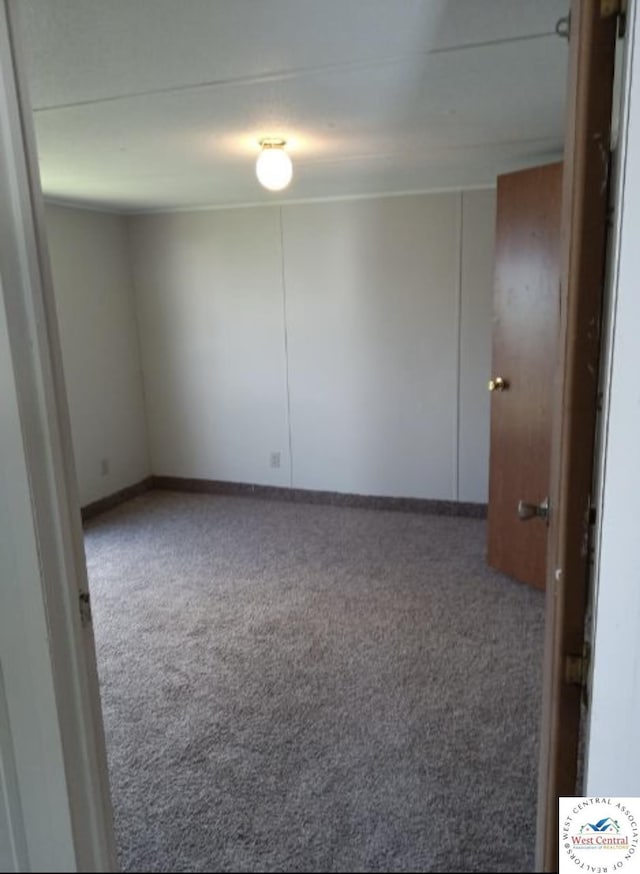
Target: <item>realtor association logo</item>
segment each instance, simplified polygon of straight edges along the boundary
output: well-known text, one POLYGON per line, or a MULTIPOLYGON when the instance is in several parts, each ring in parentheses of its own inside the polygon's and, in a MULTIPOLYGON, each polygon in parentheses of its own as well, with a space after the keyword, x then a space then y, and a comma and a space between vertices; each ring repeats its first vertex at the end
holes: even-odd
POLYGON ((560 835, 559 874, 577 869, 595 874, 606 874, 619 871, 640 872, 640 833, 636 811, 640 812, 640 798, 577 798, 560 798, 560 835))
POLYGON ((595 849, 600 848, 615 849, 629 849, 629 838, 627 834, 621 834, 621 827, 619 821, 607 816, 596 823, 586 822, 580 826, 579 834, 570 834, 571 845, 584 849, 595 849))

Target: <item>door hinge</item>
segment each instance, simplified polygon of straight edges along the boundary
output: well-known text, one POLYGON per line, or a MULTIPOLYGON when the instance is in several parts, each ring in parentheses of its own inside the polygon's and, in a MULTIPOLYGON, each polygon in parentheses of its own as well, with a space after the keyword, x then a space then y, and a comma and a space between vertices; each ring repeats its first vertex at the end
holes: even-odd
POLYGON ((86 627, 92 625, 92 617, 90 595, 88 592, 79 592, 79 609, 82 627, 86 627))
POLYGON ((564 660, 564 681, 566 685, 577 685, 586 690, 589 675, 590 661, 590 647, 589 643, 585 641, 582 654, 566 654, 564 660))
POLYGON ((620 38, 624 37, 626 29, 627 0, 600 0, 600 16, 604 19, 616 16, 618 19, 618 34, 620 38))

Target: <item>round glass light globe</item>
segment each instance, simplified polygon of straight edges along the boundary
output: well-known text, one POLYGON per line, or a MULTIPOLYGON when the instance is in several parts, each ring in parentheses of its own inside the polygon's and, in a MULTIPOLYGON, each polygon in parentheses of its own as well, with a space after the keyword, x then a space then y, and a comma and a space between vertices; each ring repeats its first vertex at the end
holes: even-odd
POLYGON ((259 181, 267 190, 278 191, 287 187, 291 180, 293 171, 291 159, 282 147, 263 147, 256 164, 256 173, 259 181))

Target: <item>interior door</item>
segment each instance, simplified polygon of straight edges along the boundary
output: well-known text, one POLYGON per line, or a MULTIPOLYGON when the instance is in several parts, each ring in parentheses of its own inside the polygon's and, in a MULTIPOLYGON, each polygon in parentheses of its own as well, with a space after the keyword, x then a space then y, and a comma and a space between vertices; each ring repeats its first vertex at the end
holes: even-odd
MULTIPOLYGON (((578 759, 583 694, 588 665, 584 658, 585 618, 589 590, 590 536, 600 345, 600 328, 607 248, 607 218, 609 207, 609 156, 616 41, 625 17, 623 0, 571 0, 569 72, 562 207, 561 256, 561 317, 559 327, 558 364, 554 388, 554 425, 547 579, 551 582, 546 599, 546 631, 540 766, 539 773, 536 871, 558 871, 558 797, 583 794, 579 779, 578 759)), ((632 22, 638 10, 636 4, 629 4, 632 22)))
POLYGON ((547 536, 545 506, 550 486, 553 385, 557 355, 560 291, 560 235, 562 180, 562 163, 555 163, 498 177, 495 259, 492 376, 489 386, 491 393, 491 433, 488 526, 488 561, 491 566, 521 581, 542 589, 545 585, 547 536))

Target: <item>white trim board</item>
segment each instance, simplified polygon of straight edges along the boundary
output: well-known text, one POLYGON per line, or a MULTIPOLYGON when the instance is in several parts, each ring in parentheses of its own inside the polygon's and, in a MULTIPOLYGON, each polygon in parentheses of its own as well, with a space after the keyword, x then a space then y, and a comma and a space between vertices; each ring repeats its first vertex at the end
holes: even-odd
POLYGON ((3 585, 0 589, 0 639, 5 701, 13 743, 4 742, 1 754, 8 757, 12 748, 28 863, 25 867, 16 849, 13 866, 22 870, 117 870, 92 630, 80 622, 79 599, 87 584, 72 451, 51 278, 44 234, 43 203, 39 187, 31 115, 22 64, 13 39, 19 0, 0 0, 0 263, 2 267, 2 316, 0 346, 3 398, 0 514, 3 518, 0 552, 3 585))
POLYGON ((369 193, 365 194, 292 199, 280 199, 267 202, 260 201, 237 204, 213 204, 186 206, 119 209, 103 205, 63 199, 44 195, 45 203, 72 209, 111 213, 126 216, 133 216, 244 209, 281 207, 318 203, 356 201, 389 198, 419 196, 427 194, 456 193, 480 190, 495 190, 496 183, 479 183, 474 185, 454 186, 415 190, 369 193))

